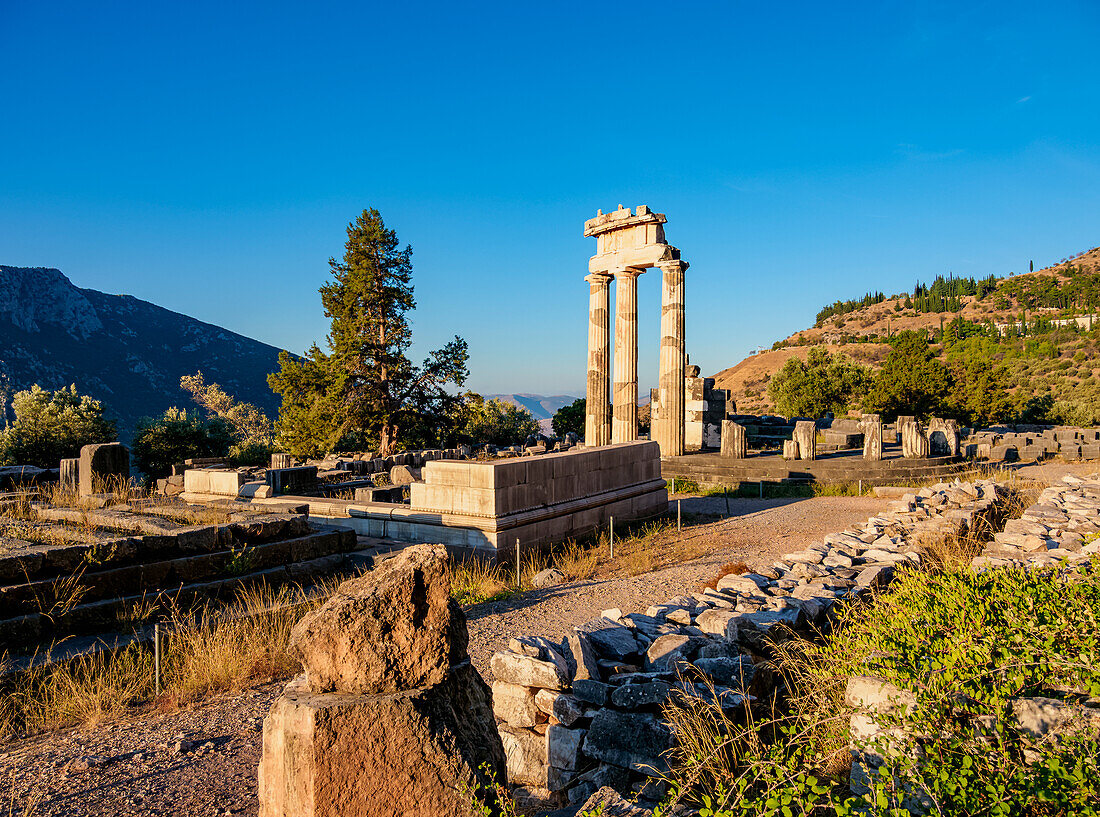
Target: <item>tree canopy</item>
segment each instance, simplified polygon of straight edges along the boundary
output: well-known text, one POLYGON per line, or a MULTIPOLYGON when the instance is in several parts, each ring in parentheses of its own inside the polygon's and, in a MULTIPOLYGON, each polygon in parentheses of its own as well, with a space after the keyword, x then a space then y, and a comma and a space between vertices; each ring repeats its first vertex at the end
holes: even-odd
POLYGON ((555 413, 552 419, 552 427, 555 433, 560 436, 572 432, 583 438, 585 432, 586 414, 586 398, 579 398, 572 403, 562 407, 555 413))
POLYGON ((869 370, 841 353, 830 354, 823 346, 810 348, 806 362, 795 356, 786 362, 781 370, 772 377, 768 385, 768 393, 778 412, 786 416, 819 417, 828 412, 840 413, 860 400, 872 381, 869 370))
POLYGON ((401 248, 396 232, 386 227, 378 210, 368 209, 348 226, 343 259, 329 258, 331 280, 320 288, 323 310, 331 322, 324 352, 315 343, 301 359, 284 352, 279 357, 280 370, 269 376, 269 386, 283 397, 276 429, 281 446, 297 456, 315 456, 342 448, 376 448, 383 454, 390 454, 401 444, 428 442, 449 430, 457 398, 446 390, 448 385, 462 386, 467 378, 467 343, 458 336, 430 354, 419 367, 406 356, 413 338, 406 314, 415 308, 412 281, 411 245, 401 248))
POLYGON ((0 461, 6 464, 31 465, 47 468, 58 468, 61 459, 78 457, 83 445, 111 442, 116 439, 116 423, 104 416, 104 408, 100 401, 78 393, 75 384, 51 393, 35 384, 30 390, 16 392, 13 399, 14 420, 0 436, 0 461))
POLYGON ((876 376, 866 402, 869 407, 890 417, 901 415, 929 416, 935 414, 942 414, 953 388, 951 373, 943 363, 936 359, 925 337, 917 332, 906 330, 895 335, 891 340, 891 349, 876 376))
POLYGON ((488 444, 503 446, 521 444, 529 436, 539 431, 539 425, 529 410, 511 403, 498 399, 486 400, 476 393, 471 392, 464 395, 462 411, 462 424, 459 430, 459 437, 475 445, 488 444))

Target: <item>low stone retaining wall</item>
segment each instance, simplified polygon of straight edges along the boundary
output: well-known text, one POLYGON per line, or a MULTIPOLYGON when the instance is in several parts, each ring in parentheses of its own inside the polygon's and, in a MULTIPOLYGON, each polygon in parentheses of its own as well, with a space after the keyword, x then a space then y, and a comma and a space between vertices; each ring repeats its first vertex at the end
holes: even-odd
POLYGON ((1017 565, 1040 566, 1075 563, 1086 560, 1100 551, 1100 474, 1085 478, 1069 475, 1060 483, 1046 488, 1035 503, 1025 511, 1019 519, 1008 520, 1003 529, 973 562, 975 569, 1001 565, 1017 565))
POLYGON ((870 518, 863 526, 828 535, 819 543, 748 572, 723 576, 715 587, 679 596, 648 608, 644 614, 609 610, 600 618, 580 625, 561 644, 542 637, 517 637, 492 658, 494 712, 508 759, 508 776, 520 797, 555 804, 583 802, 603 785, 657 799, 664 793, 653 776, 667 769, 666 754, 675 738, 660 716, 660 708, 671 699, 697 698, 716 702, 734 715, 774 692, 775 682, 764 661, 768 640, 827 625, 833 607, 888 583, 898 567, 920 563, 918 540, 927 534, 962 533, 999 513, 1003 491, 992 481, 938 485, 905 495, 886 512, 870 518))

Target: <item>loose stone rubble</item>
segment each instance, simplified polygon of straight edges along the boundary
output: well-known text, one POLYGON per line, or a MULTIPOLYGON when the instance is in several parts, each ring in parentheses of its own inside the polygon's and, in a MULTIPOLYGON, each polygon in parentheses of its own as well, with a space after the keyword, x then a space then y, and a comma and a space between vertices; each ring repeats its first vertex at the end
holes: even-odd
POLYGON ((345 582, 325 605, 302 619, 292 632, 291 647, 302 659, 307 671, 288 685, 265 720, 259 783, 260 817, 295 817, 421 814, 470 817, 478 813, 471 791, 475 785, 490 789, 490 773, 505 781, 505 755, 492 719, 490 690, 468 660, 465 616, 450 597, 446 550, 441 546, 413 546, 362 577, 345 582))
POLYGON ((993 540, 972 563, 978 569, 1001 565, 1020 565, 1037 566, 1071 564, 1087 560, 1100 551, 1100 474, 1087 477, 1067 475, 1062 482, 1044 489, 1035 504, 1028 508, 1020 518, 1007 521, 1002 532, 996 533, 993 540))
POLYGON ((714 587, 672 598, 639 614, 607 609, 601 617, 578 626, 561 643, 537 636, 518 637, 492 658, 494 712, 507 756, 508 776, 520 800, 555 805, 583 803, 604 786, 657 801, 665 793, 656 775, 667 770, 666 753, 675 738, 660 716, 660 708, 671 699, 701 699, 717 703, 734 717, 773 693, 775 681, 763 664, 769 640, 828 624, 833 606, 888 584, 897 569, 921 562, 918 540, 930 533, 962 533, 999 513, 1004 491, 991 480, 974 483, 944 483, 905 494, 887 511, 871 518, 861 527, 827 535, 821 542, 745 573, 722 576, 714 587))

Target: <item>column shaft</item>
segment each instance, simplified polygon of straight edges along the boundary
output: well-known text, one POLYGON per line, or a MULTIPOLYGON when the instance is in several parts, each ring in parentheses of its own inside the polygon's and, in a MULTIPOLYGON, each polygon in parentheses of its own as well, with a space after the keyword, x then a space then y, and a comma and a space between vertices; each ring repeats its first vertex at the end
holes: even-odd
POLYGON ((593 273, 585 278, 590 284, 590 291, 585 442, 585 446, 609 445, 611 433, 609 372, 610 348, 609 288, 611 276, 605 273, 593 273))
POLYGON ((638 395, 637 356, 638 343, 637 320, 637 278, 641 271, 634 269, 616 270, 616 315, 614 377, 614 399, 612 425, 612 442, 617 443, 633 441, 638 438, 638 419, 637 415, 638 395))
POLYGON ((659 363, 660 424, 654 431, 654 437, 659 443, 662 456, 678 456, 684 454, 685 440, 685 380, 686 370, 685 331, 684 275, 687 264, 678 262, 660 265, 663 273, 662 291, 661 341, 659 363))

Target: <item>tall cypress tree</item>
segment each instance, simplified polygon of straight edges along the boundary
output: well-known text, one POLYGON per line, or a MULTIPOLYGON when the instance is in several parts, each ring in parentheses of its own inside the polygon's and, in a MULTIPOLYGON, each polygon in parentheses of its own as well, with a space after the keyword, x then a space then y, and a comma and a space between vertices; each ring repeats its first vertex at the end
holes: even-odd
MULTIPOLYGON (((332 280, 320 288, 322 304, 331 324, 327 338, 328 354, 310 349, 310 361, 325 368, 329 377, 312 382, 325 391, 327 429, 311 429, 311 433, 326 437, 324 449, 330 451, 342 442, 358 447, 376 446, 383 455, 391 454, 401 439, 424 437, 424 429, 436 429, 454 399, 444 388, 449 382, 461 387, 467 376, 467 343, 457 336, 439 350, 433 351, 419 368, 406 356, 413 338, 406 314, 415 308, 412 282, 411 245, 401 248, 395 230, 387 229, 379 212, 373 208, 365 211, 348 227, 343 259, 329 258, 332 280)), ((301 380, 280 356, 281 371, 269 377, 272 388, 283 395, 283 405, 290 413, 304 401, 296 389, 301 380)), ((279 424, 285 438, 293 437, 294 420, 289 412, 285 424, 282 409, 279 424)))

